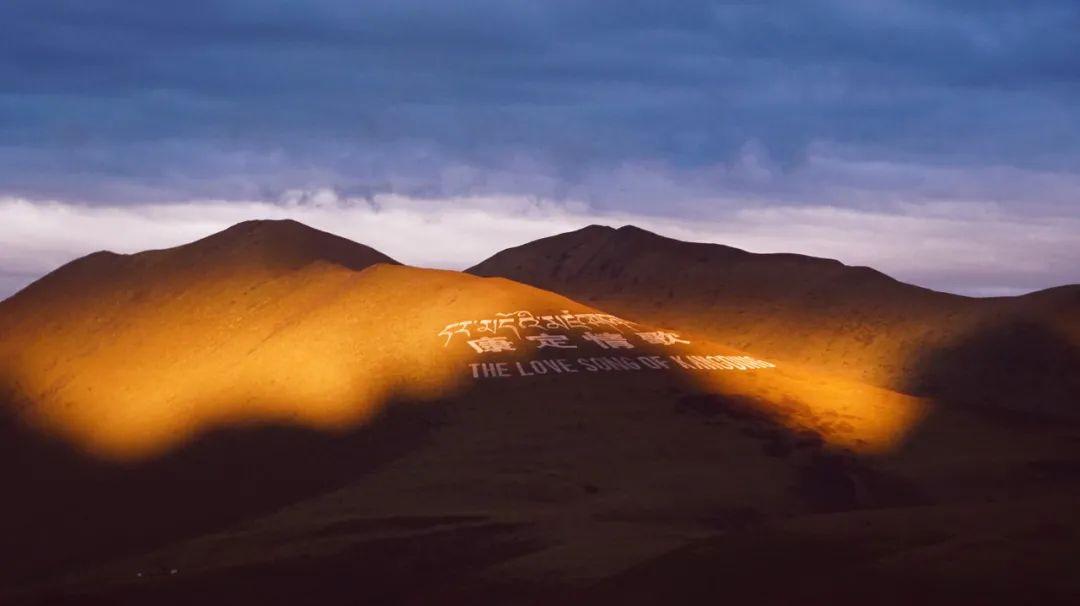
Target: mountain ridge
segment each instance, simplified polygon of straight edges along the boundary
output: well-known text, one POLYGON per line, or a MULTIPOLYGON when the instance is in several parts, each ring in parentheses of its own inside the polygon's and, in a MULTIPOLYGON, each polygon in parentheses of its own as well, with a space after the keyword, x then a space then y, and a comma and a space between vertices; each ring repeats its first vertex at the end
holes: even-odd
MULTIPOLYGON (((704 569, 697 582, 725 570, 724 594, 758 596, 763 585, 780 586, 784 604, 803 598, 775 580, 800 574, 830 600, 881 591, 869 580, 855 591, 828 574, 860 577, 882 567, 906 586, 925 573, 940 579, 941 558, 977 579, 957 590, 962 599, 1023 560, 1038 583, 1070 546, 1055 533, 1074 532, 1076 426, 1024 414, 1000 419, 768 358, 766 363, 722 366, 717 359, 752 353, 701 333, 655 325, 655 304, 638 317, 516 281, 382 262, 386 255, 291 223, 253 223, 174 248, 131 255, 89 254, 0 305, 0 473, 8 515, 0 516, 0 602, 10 586, 63 603, 234 603, 250 601, 254 587, 266 603, 355 603, 359 596, 396 603, 445 603, 448 586, 463 603, 491 603, 493 589, 552 603, 608 603, 590 589, 625 585, 626 574, 655 589, 669 587, 679 575, 635 576, 672 560, 704 569), (838 550, 847 555, 807 571, 805 563, 838 550), (1016 557, 1036 550, 1055 555, 1044 563, 1016 557), (1060 532, 1031 523, 1065 519, 1060 532), (825 523, 829 542, 813 539, 825 523), (735 557, 714 554, 717 541, 735 557)), ((993 334, 974 353, 1013 337, 993 334)), ((783 318, 782 310, 767 308, 761 318, 783 318)), ((937 365, 948 381, 958 366, 937 365)), ((1046 360, 1035 357, 1030 369, 1043 372, 1046 360)))
POLYGON ((850 265, 837 259, 800 253, 784 252, 754 252, 721 243, 682 240, 650 231, 632 224, 625 224, 618 227, 604 224, 591 224, 575 230, 549 236, 503 249, 462 271, 480 276, 485 270, 485 265, 512 251, 517 251, 542 243, 552 241, 571 235, 582 235, 601 234, 607 236, 617 234, 631 234, 631 237, 644 237, 670 245, 678 245, 700 249, 724 251, 734 257, 803 261, 824 266, 834 266, 857 272, 870 273, 907 287, 960 299, 982 300, 1015 299, 1044 293, 1048 294, 1058 291, 1080 292, 1080 283, 1061 284, 1042 288, 1028 292, 1011 295, 978 296, 942 291, 901 280, 869 265, 850 265))
POLYGON ((20 300, 25 292, 41 290, 58 281, 71 280, 82 282, 83 287, 94 289, 111 287, 119 280, 137 281, 151 279, 155 272, 181 271, 195 279, 202 270, 219 276, 255 269, 266 271, 295 269, 314 262, 323 262, 357 270, 379 263, 401 265, 398 261, 372 248, 337 235, 313 228, 291 219, 278 220, 251 220, 238 223, 223 230, 188 243, 166 248, 127 253, 118 253, 108 250, 95 251, 64 264, 5 299, 0 304, 20 300))
POLYGON ((969 402, 996 401, 1002 404, 1080 415, 1075 403, 1080 397, 1080 380, 1073 378, 1080 364, 1080 285, 1064 285, 1013 297, 976 298, 940 292, 904 283, 874 269, 801 255, 752 253, 723 245, 680 242, 629 225, 618 229, 594 225, 576 231, 555 235, 499 252, 467 270, 475 275, 507 277, 665 327, 688 331, 737 348, 856 380, 919 395, 945 395, 969 402), (1003 378, 1016 373, 996 351, 1002 347, 1024 352, 1050 366, 1044 375, 1023 356, 1015 361, 1035 386, 1056 385, 1049 394, 1035 393, 1028 403, 1016 403, 1021 385, 1015 384, 1005 393, 995 393, 1003 378), (942 375, 975 376, 979 379, 962 379, 963 387, 944 389, 942 375), (970 342, 994 342, 979 362, 970 342), (1058 377, 1068 385, 1067 393, 1058 392, 1058 377), (940 369, 957 363, 962 357, 964 368, 940 369))

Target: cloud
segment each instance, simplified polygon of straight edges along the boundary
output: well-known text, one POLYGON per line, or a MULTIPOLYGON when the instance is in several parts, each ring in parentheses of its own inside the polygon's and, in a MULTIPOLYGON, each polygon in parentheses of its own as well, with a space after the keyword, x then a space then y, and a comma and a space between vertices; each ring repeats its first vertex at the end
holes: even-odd
POLYGON ((582 190, 597 176, 628 166, 659 163, 687 173, 740 163, 749 145, 774 162, 780 178, 804 165, 816 146, 830 146, 862 160, 910 165, 967 168, 1006 166, 1038 172, 1080 172, 1080 73, 1073 58, 1080 55, 1080 6, 1068 0, 1011 4, 912 0, 734 3, 634 1, 556 2, 472 0, 447 4, 414 0, 389 4, 322 0, 306 2, 231 0, 198 3, 198 9, 160 1, 69 3, 9 0, 0 9, 6 35, 0 61, 0 178, 7 195, 112 203, 204 198, 275 198, 287 189, 327 186, 352 194, 381 193, 443 197, 492 194, 557 197, 559 190, 582 190), (461 167, 485 178, 464 182, 446 178, 461 167))
POLYGON ((909 206, 898 212, 872 212, 825 206, 768 206, 734 211, 725 217, 706 221, 617 212, 599 212, 585 204, 516 197, 476 197, 449 199, 424 199, 382 194, 369 198, 348 198, 328 189, 289 192, 278 202, 220 200, 109 206, 32 201, 14 198, 0 198, 0 285, 9 293, 68 260, 101 249, 127 253, 182 244, 251 218, 288 218, 365 243, 409 264, 461 270, 506 247, 596 223, 613 225, 634 224, 678 239, 723 243, 756 252, 793 252, 840 259, 848 264, 873 266, 903 280, 938 289, 974 295, 1014 294, 1079 280, 1080 250, 1074 235, 1080 232, 1080 218, 1041 219, 1005 214, 993 206, 909 206))

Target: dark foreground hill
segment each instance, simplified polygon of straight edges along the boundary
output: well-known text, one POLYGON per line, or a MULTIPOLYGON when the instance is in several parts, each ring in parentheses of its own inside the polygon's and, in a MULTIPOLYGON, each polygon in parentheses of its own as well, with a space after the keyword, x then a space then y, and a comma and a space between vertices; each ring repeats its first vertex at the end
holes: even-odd
POLYGON ((1025 416, 991 417, 742 352, 690 331, 670 332, 510 280, 400 266, 370 249, 291 222, 251 222, 184 247, 132 255, 95 254, 59 269, 0 305, 0 474, 4 506, 0 518, 0 599, 5 603, 96 604, 383 604, 712 603, 720 599, 759 603, 1009 603, 1036 598, 1042 603, 1070 603, 1080 591, 1069 567, 1076 546, 1080 428, 1025 416))
POLYGON ((1080 286, 1066 286, 1017 297, 978 299, 941 293, 903 283, 867 267, 849 267, 837 261, 792 254, 755 254, 722 245, 681 242, 630 226, 617 229, 593 226, 505 250, 466 271, 481 276, 500 276, 561 293, 599 307, 667 327, 694 332, 721 343, 820 371, 909 393, 969 404, 985 404, 1019 410, 1080 416, 1080 286))

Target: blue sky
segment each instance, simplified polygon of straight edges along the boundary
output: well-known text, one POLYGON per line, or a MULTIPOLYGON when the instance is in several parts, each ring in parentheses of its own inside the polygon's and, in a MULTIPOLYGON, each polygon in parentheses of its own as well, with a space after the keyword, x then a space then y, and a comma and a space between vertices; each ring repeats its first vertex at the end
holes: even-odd
POLYGON ((8 0, 0 8, 0 176, 0 296, 71 257, 102 247, 124 251, 173 242, 248 212, 321 221, 366 243, 383 239, 387 222, 413 218, 384 251, 409 262, 462 268, 515 239, 586 222, 636 222, 676 236, 722 242, 766 252, 782 250, 837 257, 850 264, 871 264, 910 282, 968 294, 1012 294, 1080 279, 1080 4, 1073 1, 890 1, 762 2, 536 1, 379 2, 243 0, 175 2, 8 0), (436 225, 457 238, 408 237, 436 225), (146 220, 139 238, 120 226, 146 220), (460 224, 463 216, 476 217, 483 229, 460 224), (461 246, 464 235, 481 242, 461 246))

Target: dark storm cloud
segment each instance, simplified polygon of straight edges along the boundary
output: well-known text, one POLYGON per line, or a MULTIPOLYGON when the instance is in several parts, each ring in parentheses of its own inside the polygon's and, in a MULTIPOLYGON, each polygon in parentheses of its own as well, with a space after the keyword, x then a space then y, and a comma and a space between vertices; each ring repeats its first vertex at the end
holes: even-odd
POLYGON ((618 197, 585 185, 619 166, 643 164, 701 181, 701 187, 802 195, 798 181, 782 178, 803 168, 816 145, 848 157, 930 166, 1006 166, 1024 170, 1076 172, 1080 164, 1080 10, 1075 2, 615 2, 368 2, 330 1, 106 2, 8 0, 0 9, 0 184, 8 194, 85 199, 173 199, 189 197, 271 197, 288 188, 326 186, 357 194, 390 191, 429 195, 501 191, 549 196, 576 195, 614 206, 618 197), (769 165, 775 177, 750 183, 731 170, 717 177, 709 167, 738 165, 750 154, 769 165))

